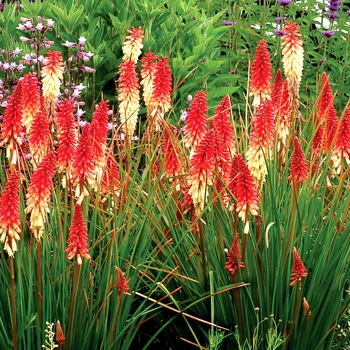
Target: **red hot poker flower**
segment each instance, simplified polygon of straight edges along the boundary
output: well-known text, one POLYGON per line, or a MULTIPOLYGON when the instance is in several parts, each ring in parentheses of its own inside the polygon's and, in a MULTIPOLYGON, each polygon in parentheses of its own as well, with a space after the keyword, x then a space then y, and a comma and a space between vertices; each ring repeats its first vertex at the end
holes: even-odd
POLYGON ((106 166, 103 173, 100 190, 102 194, 106 195, 111 194, 115 194, 118 198, 120 194, 120 177, 117 163, 116 162, 113 154, 108 153, 107 156, 106 166))
POLYGON ((242 218, 243 222, 245 223, 244 232, 246 235, 249 231, 249 222, 248 215, 249 211, 254 216, 258 215, 259 207, 259 200, 257 191, 252 174, 251 174, 247 165, 241 155, 235 155, 233 159, 232 164, 229 188, 232 193, 237 199, 237 203, 230 206, 231 211, 235 209, 239 213, 238 216, 242 218))
POLYGON ((48 204, 51 196, 52 178, 55 173, 55 169, 56 157, 54 152, 49 152, 43 159, 38 166, 36 170, 31 177, 30 184, 27 190, 26 199, 26 206, 25 213, 31 213, 30 221, 34 236, 38 240, 42 237, 43 233, 44 225, 46 222, 46 214, 50 212, 48 204))
POLYGON ((239 268, 243 269, 245 266, 243 261, 241 261, 242 256, 241 255, 239 244, 240 244, 240 239, 238 234, 235 235, 232 245, 231 250, 228 251, 227 256, 227 261, 225 265, 225 269, 229 270, 232 275, 233 276, 239 268))
POLYGON ((136 63, 143 47, 142 41, 143 42, 144 35, 143 31, 141 27, 135 28, 134 27, 130 30, 127 30, 130 35, 125 37, 127 38, 126 39, 123 44, 122 49, 124 55, 123 56, 123 61, 132 61, 136 63))
POLYGON ((89 252, 87 240, 88 240, 87 227, 85 223, 81 206, 77 203, 75 206, 73 218, 71 226, 69 232, 67 249, 65 251, 67 254, 68 259, 72 259, 76 255, 77 262, 80 266, 82 263, 82 257, 84 257, 88 260, 92 259, 90 258, 89 252))
POLYGON ((26 128, 28 133, 30 131, 33 120, 35 116, 40 110, 40 89, 38 80, 35 74, 25 74, 23 77, 23 83, 22 96, 23 108, 22 123, 26 128))
POLYGON ((252 65, 252 71, 250 85, 251 94, 249 94, 254 96, 253 106, 258 106, 262 100, 264 100, 270 97, 271 89, 270 81, 272 80, 271 73, 271 62, 267 42, 263 39, 259 41, 252 65))
POLYGON ((63 345, 64 341, 65 341, 65 337, 61 326, 60 321, 57 321, 56 326, 56 340, 59 345, 63 345))
POLYGON ((303 278, 307 277, 308 273, 295 247, 293 249, 293 266, 291 276, 291 281, 290 286, 293 286, 296 282, 301 283, 302 278, 303 278))
POLYGON ((133 295, 129 293, 126 291, 130 290, 128 283, 121 269, 120 268, 115 266, 116 276, 116 282, 114 286, 114 288, 118 289, 119 295, 120 295, 124 294, 129 296, 133 295))
POLYGON ((323 71, 322 78, 322 85, 319 98, 318 99, 317 104, 318 108, 316 122, 317 124, 320 123, 322 124, 326 122, 328 111, 331 109, 335 109, 334 104, 334 99, 329 80, 328 75, 324 72, 323 71))
POLYGON ((193 154, 194 150, 203 138, 208 130, 207 121, 207 114, 208 110, 207 101, 207 96, 205 91, 198 91, 192 102, 187 114, 186 125, 185 137, 184 144, 186 148, 190 148, 193 154))
POLYGON ((17 243, 20 239, 21 228, 20 217, 19 190, 19 183, 20 179, 18 171, 13 171, 15 172, 10 173, 9 177, 1 196, 0 203, 0 241, 5 245, 5 249, 9 256, 12 257, 14 256, 14 252, 17 251, 17 243))
POLYGON ((17 84, 17 85, 9 99, 8 104, 5 110, 3 120, 1 126, 1 137, 3 141, 1 142, 0 146, 6 145, 6 157, 10 160, 10 164, 13 165, 17 163, 18 153, 17 149, 22 143, 22 134, 24 130, 22 122, 22 111, 23 109, 22 98, 23 78, 17 84))
POLYGON ((151 110, 150 111, 151 106, 153 87, 155 73, 157 69, 157 62, 156 64, 157 57, 154 53, 150 52, 145 54, 141 60, 142 64, 141 72, 140 72, 142 80, 141 79, 141 84, 143 88, 143 98, 149 114, 150 114, 151 110))
POLYGON ((291 174, 290 175, 287 179, 292 180, 291 185, 305 181, 308 179, 308 175, 309 169, 304 153, 302 149, 299 141, 297 137, 294 137, 293 147, 294 151, 291 160, 291 166, 290 170, 291 174))

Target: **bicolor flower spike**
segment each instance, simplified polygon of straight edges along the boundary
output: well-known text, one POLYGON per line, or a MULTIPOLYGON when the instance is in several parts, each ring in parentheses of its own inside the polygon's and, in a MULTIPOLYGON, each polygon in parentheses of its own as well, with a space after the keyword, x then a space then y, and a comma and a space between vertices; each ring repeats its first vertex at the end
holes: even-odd
POLYGON ((20 215, 19 190, 20 190, 20 176, 19 172, 15 171, 10 173, 9 177, 1 196, 0 203, 0 241, 4 244, 4 248, 9 256, 12 257, 14 256, 14 252, 17 251, 17 243, 20 239, 21 228, 20 215))
POLYGON ((22 98, 23 78, 17 84, 17 85, 9 99, 7 106, 5 110, 3 120, 1 126, 1 137, 2 141, 0 146, 6 145, 6 158, 8 158, 11 166, 17 163, 18 155, 19 154, 18 149, 22 144, 22 135, 24 130, 22 122, 22 111, 23 109, 22 98))
POLYGON ((187 185, 190 185, 189 193, 192 199, 196 215, 199 216, 204 209, 204 206, 207 199, 209 188, 212 184, 214 167, 216 158, 215 155, 215 134, 214 130, 209 130, 201 142, 197 147, 195 152, 191 160, 189 172, 187 179, 187 185))
POLYGON ((225 265, 225 269, 227 269, 232 275, 233 276, 237 272, 238 268, 243 269, 245 266, 243 261, 241 261, 242 258, 240 249, 239 244, 240 246, 240 239, 238 234, 236 234, 233 241, 232 245, 231 250, 228 251, 227 256, 227 261, 225 265))
POLYGON ((344 112, 344 113, 340 122, 337 135, 336 136, 336 140, 335 145, 331 159, 333 163, 333 167, 336 173, 340 175, 343 165, 344 159, 349 166, 350 162, 350 110, 348 107, 344 112))
POLYGON ((169 61, 167 57, 162 57, 164 58, 160 58, 156 64, 156 69, 154 75, 152 96, 150 105, 151 109, 150 116, 155 123, 156 130, 161 130, 160 126, 163 120, 166 113, 170 110, 171 106, 172 79, 171 71, 169 61))
POLYGON ((117 92, 118 91, 119 110, 120 120, 123 130, 129 137, 133 136, 138 118, 138 114, 140 106, 140 102, 139 80, 138 75, 136 71, 136 64, 132 61, 125 61, 120 64, 117 92))
POLYGON ((30 214, 30 226, 34 236, 38 241, 42 237, 46 220, 46 215, 50 212, 49 205, 52 187, 52 178, 55 173, 56 158, 55 154, 51 150, 43 159, 39 164, 36 170, 31 177, 29 186, 27 190, 26 199, 26 207, 25 212, 30 214))
POLYGON ((38 80, 35 74, 25 74, 23 77, 22 100, 23 106, 22 123, 26 128, 27 132, 30 131, 33 120, 40 109, 40 89, 38 80))
POLYGON ((114 156, 111 152, 107 154, 106 166, 105 166, 101 182, 100 192, 105 195, 113 195, 113 194, 118 197, 120 196, 120 177, 117 163, 114 156))
POLYGON ((201 141, 206 134, 208 129, 207 122, 207 114, 208 110, 207 101, 207 95, 205 91, 198 91, 191 104, 187 114, 185 135, 184 144, 185 147, 190 149, 192 155, 197 146, 201 141))
POLYGON ((230 211, 236 210, 239 216, 243 221, 245 225, 244 228, 244 233, 248 235, 249 229, 249 216, 248 218, 249 211, 252 215, 256 216, 258 215, 259 207, 259 200, 257 191, 254 179, 246 163, 241 155, 235 155, 232 161, 230 178, 229 189, 235 197, 237 202, 231 205, 230 211))
POLYGON ((291 185, 298 184, 308 179, 309 166, 308 166, 304 153, 302 149, 299 141, 297 137, 294 137, 293 144, 293 151, 294 151, 291 159, 290 174, 290 176, 286 179, 291 180, 292 180, 291 185))
POLYGON ((131 61, 135 63, 135 65, 138 60, 139 55, 140 56, 142 48, 143 48, 143 41, 144 35, 143 31, 141 27, 135 28, 134 27, 130 30, 127 30, 130 35, 126 36, 126 39, 123 44, 122 49, 124 55, 123 56, 123 61, 131 61))
POLYGON ((143 88, 143 99, 149 114, 150 114, 151 110, 150 111, 152 98, 154 80, 155 74, 157 67, 157 57, 154 53, 150 52, 145 54, 141 60, 142 64, 141 72, 140 72, 142 80, 141 79, 141 84, 143 88))
POLYGON ((307 277, 308 273, 300 257, 298 252, 294 246, 293 251, 293 266, 291 275, 291 279, 290 286, 292 286, 297 283, 301 283, 302 279, 303 278, 307 277))
POLYGON ((92 259, 91 258, 88 247, 88 242, 87 244, 88 238, 87 227, 85 223, 83 215, 82 208, 79 204, 75 204, 74 213, 72 223, 69 231, 68 238, 68 245, 65 251, 69 260, 76 256, 76 260, 78 265, 82 265, 82 258, 84 257, 88 260, 92 259))
MULTIPOLYGON (((57 165, 58 173, 62 173, 65 172, 66 180, 71 178, 72 174, 73 161, 77 146, 78 131, 76 122, 73 114, 74 110, 73 102, 67 99, 60 102, 58 106, 58 111, 56 120, 57 130, 58 149, 57 150, 57 165)), ((65 182, 64 185, 65 188, 65 182)))
POLYGON ((57 51, 47 51, 47 57, 45 58, 41 72, 42 78, 42 87, 43 95, 45 103, 45 110, 50 122, 50 123, 54 121, 56 113, 56 102, 59 92, 61 83, 63 78, 64 66, 62 57, 61 52, 57 51))
POLYGON ((258 107, 255 113, 254 118, 252 121, 252 128, 249 139, 248 149, 246 153, 248 167, 254 177, 258 190, 261 191, 267 171, 266 159, 271 159, 273 155, 273 151, 276 129, 273 111, 270 100, 264 100, 258 107))
POLYGON ((271 63, 270 56, 267 43, 263 38, 258 44, 252 65, 252 68, 250 84, 250 95, 254 95, 253 106, 258 106, 262 100, 269 99, 271 92, 271 82, 270 84, 272 78, 271 73, 271 63))
POLYGON ((302 76, 304 53, 303 45, 303 41, 300 39, 301 35, 299 32, 299 26, 291 21, 289 21, 283 29, 284 34, 281 38, 282 52, 282 59, 284 71, 287 78, 290 93, 292 100, 293 109, 298 107, 299 101, 299 87, 301 80, 302 76))

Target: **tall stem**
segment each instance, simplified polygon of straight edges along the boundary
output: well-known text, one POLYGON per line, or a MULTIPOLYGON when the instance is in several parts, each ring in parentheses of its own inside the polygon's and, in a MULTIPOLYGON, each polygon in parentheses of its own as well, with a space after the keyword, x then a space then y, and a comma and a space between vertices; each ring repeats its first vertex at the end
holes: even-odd
POLYGON ((110 335, 109 347, 111 347, 114 339, 119 317, 121 307, 121 303, 123 295, 123 293, 119 293, 117 309, 116 315, 114 319, 111 336, 110 335))
POLYGON ((36 242, 37 250, 36 248, 37 256, 37 285, 38 309, 38 313, 39 323, 42 324, 42 286, 41 267, 41 255, 42 253, 40 240, 36 238, 35 237, 36 242))
POLYGON ((17 328, 16 309, 16 305, 15 286, 14 265, 14 259, 11 255, 11 257, 9 257, 10 277, 11 291, 11 311, 12 315, 13 335, 12 333, 13 341, 13 350, 17 350, 18 346, 17 328))
POLYGON ((71 298, 71 302, 69 318, 68 326, 67 345, 67 349, 70 349, 71 335, 73 323, 74 313, 75 308, 76 294, 78 281, 79 269, 79 265, 77 261, 76 261, 74 273, 73 285, 73 289, 71 298))
POLYGON ((200 243, 201 249, 202 267, 204 277, 204 281, 206 288, 208 285, 207 266, 206 261, 206 253, 204 237, 204 233, 203 224, 201 220, 199 220, 198 225, 199 225, 200 243))

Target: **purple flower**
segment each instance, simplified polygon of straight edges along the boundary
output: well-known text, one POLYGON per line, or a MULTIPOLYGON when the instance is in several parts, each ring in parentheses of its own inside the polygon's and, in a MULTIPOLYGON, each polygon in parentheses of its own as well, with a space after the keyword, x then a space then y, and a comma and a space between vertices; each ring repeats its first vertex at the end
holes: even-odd
POLYGON ((287 6, 291 4, 292 0, 278 0, 279 4, 282 6, 287 6))
POLYGON ((336 12, 327 12, 326 15, 326 17, 332 20, 337 19, 339 16, 340 15, 336 12))
POLYGON ((276 35, 278 36, 282 36, 286 34, 283 30, 276 29, 275 32, 276 35))
POLYGON ((328 8, 331 11, 339 11, 340 7, 340 0, 328 0, 329 5, 328 8))
POLYGON ((280 24, 288 18, 286 17, 276 17, 275 19, 278 24, 280 24))
POLYGON ((346 10, 348 11, 344 11, 348 14, 349 17, 350 15, 350 10, 346 10))
POLYGON ((225 26, 231 26, 236 25, 236 22, 232 21, 228 21, 224 20, 223 23, 225 26))
POLYGON ((334 36, 334 31, 332 30, 323 30, 322 29, 321 34, 328 38, 330 38, 334 36))

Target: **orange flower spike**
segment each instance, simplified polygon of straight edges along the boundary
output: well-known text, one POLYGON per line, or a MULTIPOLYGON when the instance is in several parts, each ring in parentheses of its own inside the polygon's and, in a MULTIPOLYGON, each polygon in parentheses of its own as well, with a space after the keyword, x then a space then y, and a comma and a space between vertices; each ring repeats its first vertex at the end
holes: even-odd
POLYGON ((133 295, 129 293, 126 291, 130 290, 128 283, 121 269, 120 268, 115 266, 116 276, 116 284, 115 282, 114 288, 118 289, 119 295, 123 295, 124 294, 129 296, 133 295))
POLYGON ((144 33, 141 27, 135 28, 134 27, 130 30, 126 30, 130 35, 126 36, 125 40, 122 47, 123 54, 123 61, 131 61, 135 63, 136 64, 141 53, 141 51, 143 47, 143 43, 144 33))
POLYGON ((184 143, 185 147, 191 149, 192 154, 197 146, 201 141, 206 134, 208 129, 207 122, 207 114, 208 110, 207 101, 207 96, 205 91, 198 91, 192 102, 187 114, 186 125, 185 138, 184 143))
POLYGON ((294 137, 293 145, 293 149, 294 151, 291 159, 290 176, 286 179, 291 180, 292 180, 291 185, 298 183, 298 184, 308 179, 309 166, 308 166, 304 153, 302 149, 299 141, 297 137, 294 137))
POLYGON ((271 102, 274 112, 274 114, 277 114, 281 105, 281 98, 282 98, 281 94, 283 82, 282 72, 281 69, 278 69, 274 81, 271 96, 271 102))
POLYGON ((225 95, 222 99, 214 112, 213 123, 221 141, 229 151, 232 158, 236 152, 236 142, 232 125, 230 120, 231 114, 231 105, 229 95, 225 95))
POLYGON ((96 175, 96 189, 101 180, 106 161, 107 138, 108 130, 108 120, 109 106, 106 101, 101 101, 96 107, 95 111, 92 118, 91 125, 92 148, 94 167, 94 172, 96 175))
POLYGON ((120 177, 119 173, 118 166, 115 160, 114 155, 109 153, 107 156, 106 166, 104 169, 103 175, 102 177, 100 190, 102 194, 107 195, 113 193, 118 197, 119 197, 120 193, 120 177))
POLYGON ((157 62, 156 64, 157 57, 154 53, 150 52, 145 54, 141 60, 142 64, 141 72, 140 72, 142 80, 141 79, 141 84, 143 88, 143 98, 149 114, 150 114, 150 110, 152 98, 154 79, 155 74, 157 67, 157 62))
POLYGON ((136 71, 137 65, 132 61, 125 61, 120 64, 117 92, 118 91, 119 110, 120 120, 122 124, 122 129, 127 135, 132 136, 135 130, 138 118, 138 114, 140 106, 139 99, 140 101, 139 80, 138 75, 136 71))
POLYGON ((237 272, 238 268, 242 269, 245 267, 244 262, 240 260, 242 258, 239 245, 240 245, 240 239, 238 233, 234 238, 232 245, 231 250, 228 251, 227 256, 227 261, 225 265, 225 269, 227 269, 232 275, 233 276, 237 272))
POLYGON ((333 162, 333 167, 338 175, 340 174, 342 167, 342 161, 345 160, 349 166, 350 162, 350 110, 348 107, 344 112, 343 116, 339 124, 338 132, 336 138, 334 150, 331 158, 333 162))
POLYGON ((0 203, 0 241, 4 244, 4 248, 10 257, 14 257, 14 252, 17 251, 17 243, 20 239, 21 228, 20 215, 19 193, 20 187, 20 177, 19 172, 15 171, 10 173, 9 177, 1 196, 0 203))
POLYGON ((72 175, 76 188, 75 195, 79 198, 77 203, 80 204, 85 196, 89 194, 86 187, 86 182, 93 186, 95 182, 96 175, 94 171, 93 154, 93 148, 91 132, 91 124, 87 123, 84 127, 81 135, 79 141, 74 157, 73 164, 73 175, 72 175))
POLYGON ((63 79, 64 65, 62 57, 61 52, 57 51, 47 51, 47 57, 45 58, 41 72, 42 78, 42 87, 43 95, 45 103, 45 110, 50 122, 54 120, 56 113, 56 100, 59 93, 61 83, 63 79))
POLYGON ((324 137, 324 128, 320 125, 319 125, 313 138, 312 145, 312 153, 311 157, 313 164, 312 171, 312 175, 316 174, 318 163, 319 157, 321 153, 322 148, 322 144, 324 137))
POLYGON ((302 279, 303 278, 307 277, 308 273, 300 257, 298 252, 294 246, 293 251, 293 266, 291 276, 291 281, 290 286, 293 286, 296 282, 301 283, 302 279))
POLYGON ((215 147, 215 134, 214 130, 209 130, 201 142, 197 147, 195 152, 191 160, 189 172, 187 179, 187 185, 191 186, 188 193, 189 193, 193 201, 195 212, 197 216, 204 210, 204 205, 208 195, 209 186, 212 185, 214 165, 216 160, 215 147))
POLYGON ((250 172, 248 167, 241 155, 235 155, 233 159, 232 164, 230 179, 229 188, 233 195, 236 197, 237 203, 231 205, 230 210, 231 211, 235 209, 239 216, 243 221, 245 225, 244 228, 244 232, 246 235, 249 231, 249 220, 248 216, 249 212, 256 217, 258 215, 259 207, 259 199, 253 176, 250 172))
POLYGON ((167 57, 162 57, 164 58, 160 58, 156 64, 156 69, 154 74, 153 87, 151 102, 151 111, 150 116, 155 119, 156 130, 160 130, 161 121, 164 119, 165 114, 170 110, 171 106, 172 80, 170 65, 167 57))
POLYGON ((259 105, 261 101, 265 100, 270 98, 271 90, 271 85, 270 83, 272 78, 271 73, 271 63, 270 56, 267 43, 264 39, 261 39, 258 44, 252 65, 252 68, 250 84, 250 95, 254 96, 253 105, 255 107, 259 105))
POLYGON ((68 100, 64 100, 59 103, 56 123, 57 125, 57 137, 58 141, 57 158, 57 165, 58 173, 61 173, 65 171, 69 179, 71 177, 72 167, 74 157, 76 150, 77 145, 78 131, 74 116, 73 114, 74 110, 74 106, 72 101, 68 100))
POLYGON ((42 237, 45 223, 46 223, 46 214, 50 212, 48 204, 51 196, 52 178, 55 173, 56 158, 55 154, 51 150, 43 159, 39 164, 36 171, 32 174, 26 196, 26 207, 25 212, 31 214, 30 219, 30 226, 36 239, 38 240, 42 237))
POLYGON ((329 152, 334 146, 335 139, 337 132, 339 124, 339 122, 334 104, 327 112, 325 129, 324 138, 324 150, 325 152, 329 152))
POLYGON ((6 145, 6 156, 9 160, 11 165, 17 164, 18 152, 17 148, 23 143, 21 138, 24 130, 22 122, 22 112, 23 108, 22 99, 23 79, 18 81, 17 85, 9 99, 8 104, 5 110, 3 120, 1 126, 1 139, 3 140, 0 145, 1 146, 6 145))
POLYGON ((327 118, 328 111, 331 109, 335 109, 334 103, 334 99, 331 87, 328 76, 325 72, 323 72, 322 77, 322 84, 319 99, 318 97, 317 105, 318 109, 316 115, 316 124, 322 124, 326 122, 327 118))
POLYGON ((88 241, 87 225, 86 227, 81 206, 77 203, 75 206, 73 218, 72 223, 69 230, 68 241, 68 245, 65 251, 69 260, 76 256, 77 263, 80 265, 82 264, 82 258, 84 257, 88 260, 92 259, 89 253, 87 239, 88 241))
POLYGON ((61 326, 60 321, 57 321, 56 326, 56 341, 59 345, 63 345, 63 344, 65 340, 65 338, 62 327, 61 326))
POLYGON ((38 80, 35 74, 25 74, 23 77, 22 100, 23 106, 22 123, 26 128, 28 133, 30 131, 33 120, 40 109, 40 89, 38 80))
POLYGON ((47 153, 50 147, 50 128, 44 108, 44 101, 42 96, 41 98, 41 104, 42 108, 35 114, 33 121, 31 125, 31 132, 29 138, 29 142, 30 150, 32 157, 32 163, 35 170, 38 163, 39 164, 43 158, 47 153))

